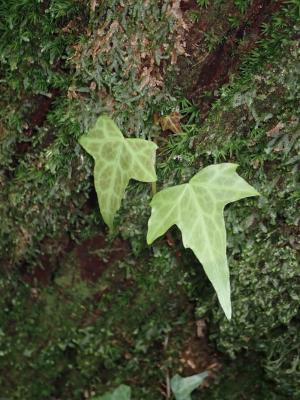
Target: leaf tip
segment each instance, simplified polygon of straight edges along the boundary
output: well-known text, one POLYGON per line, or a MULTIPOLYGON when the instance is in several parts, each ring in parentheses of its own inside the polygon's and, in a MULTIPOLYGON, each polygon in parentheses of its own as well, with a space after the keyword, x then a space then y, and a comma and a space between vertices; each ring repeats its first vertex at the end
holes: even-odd
POLYGON ((230 320, 231 322, 232 314, 232 310, 231 301, 229 298, 229 304, 228 304, 225 306, 224 307, 221 303, 221 305, 224 311, 225 315, 229 322, 230 320))
POLYGON ((146 239, 147 245, 151 245, 153 243, 153 239, 150 235, 148 231, 146 239))
POLYGON ((229 321, 231 321, 232 317, 232 313, 230 310, 230 313, 225 313, 226 317, 228 320, 229 321))
POLYGON ((114 230, 114 216, 110 215, 107 215, 104 210, 101 210, 101 206, 99 202, 100 208, 100 212, 105 223, 108 227, 109 231, 109 233, 112 233, 114 230))
POLYGON ((231 292, 230 288, 229 277, 228 278, 228 282, 227 289, 224 291, 223 289, 222 291, 218 290, 216 286, 213 284, 214 287, 217 293, 217 295, 220 305, 224 312, 227 319, 230 321, 232 317, 232 310, 231 297, 230 292, 231 292))

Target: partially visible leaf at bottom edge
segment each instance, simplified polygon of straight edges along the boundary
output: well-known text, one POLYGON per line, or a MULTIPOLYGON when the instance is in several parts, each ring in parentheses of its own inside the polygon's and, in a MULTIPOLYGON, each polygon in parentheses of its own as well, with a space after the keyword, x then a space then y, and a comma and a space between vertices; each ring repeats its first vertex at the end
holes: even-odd
POLYGON ((171 379, 171 388, 176 400, 191 400, 191 394, 197 387, 203 383, 204 380, 208 375, 207 371, 199 374, 184 378, 177 374, 171 379))
POLYGON ((129 386, 125 385, 121 385, 112 392, 107 393, 101 396, 94 397, 92 400, 131 400, 131 389, 129 386))

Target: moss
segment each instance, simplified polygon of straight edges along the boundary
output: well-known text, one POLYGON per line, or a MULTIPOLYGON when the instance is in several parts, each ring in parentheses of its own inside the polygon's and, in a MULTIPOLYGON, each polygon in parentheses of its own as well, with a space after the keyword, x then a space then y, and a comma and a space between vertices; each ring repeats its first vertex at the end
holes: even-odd
POLYGON ((267 71, 259 73, 251 83, 240 85, 241 81, 233 81, 223 93, 223 97, 213 111, 210 117, 200 130, 196 146, 199 158, 217 162, 230 160, 240 164, 239 172, 259 190, 261 197, 257 200, 249 200, 228 207, 225 216, 228 238, 228 252, 232 286, 233 318, 231 322, 227 321, 219 307, 214 307, 212 301, 206 301, 201 295, 197 315, 201 317, 206 316, 210 321, 210 336, 217 344, 219 349, 233 358, 239 357, 242 351, 251 354, 257 352, 256 364, 259 361, 267 377, 278 382, 277 392, 295 398, 299 397, 299 386, 297 382, 298 360, 298 351, 293 344, 299 341, 295 328, 299 315, 299 272, 298 265, 299 247, 297 243, 299 219, 299 172, 298 168, 299 140, 299 118, 297 111, 298 95, 289 96, 298 84, 297 69, 299 53, 298 43, 291 44, 282 49, 282 58, 267 71), (291 349, 289 355, 285 357, 286 349, 291 349), (294 76, 292 87, 290 76, 294 76))
POLYGON ((12 40, 3 43, 3 54, 2 67, 5 78, 1 83, 7 94, 3 99, 2 121, 6 134, 1 143, 1 184, 2 188, 1 217, 3 221, 0 245, 7 264, 11 265, 25 262, 34 265, 38 262, 41 242, 46 238, 60 238, 62 230, 74 240, 80 239, 82 231, 93 231, 100 218, 96 208, 90 209, 86 207, 86 200, 94 190, 92 186, 92 162, 77 143, 77 138, 92 125, 99 113, 104 111, 114 113, 117 122, 126 135, 149 136, 152 128, 151 118, 153 111, 173 101, 170 95, 161 90, 161 68, 165 68, 166 60, 171 57, 172 39, 177 31, 177 19, 172 17, 170 5, 159 6, 153 0, 144 8, 144 2, 135 2, 134 6, 120 5, 118 1, 99 5, 86 22, 89 11, 78 1, 55 2, 43 9, 29 0, 19 3, 9 2, 0 9, 0 15, 12 14, 12 27, 19 23, 23 9, 27 9, 25 21, 34 23, 28 45, 21 48, 24 25, 17 36, 11 37, 11 28, 5 24, 1 28, 4 36, 12 40), (50 99, 45 115, 41 117, 38 103, 35 111, 35 99, 30 96, 37 93, 46 94, 50 99), (15 84, 10 81, 11 66, 5 61, 14 59, 14 53, 17 58, 18 74, 14 74, 15 84), (27 61, 36 55, 37 48, 45 48, 43 52, 33 72, 27 61), (46 86, 40 89, 34 81, 24 86, 23 74, 33 79, 41 78, 46 86), (50 50, 58 45, 57 40, 61 41, 61 46, 52 54, 50 50), (64 63, 57 68, 55 59, 64 63), (85 35, 79 34, 86 29, 90 32, 85 35), (42 32, 37 33, 34 27, 38 30, 43 26, 42 32), (59 78, 53 80, 52 73, 59 78), (149 23, 144 23, 145 15, 149 23), (12 99, 17 94, 18 100, 12 99))
MULTIPOLYGON (((234 383, 245 382, 253 398, 299 398, 298 327, 299 280, 298 263, 299 187, 299 47, 292 35, 297 34, 296 5, 292 2, 264 28, 267 34, 256 51, 244 60, 241 69, 229 84, 217 89, 221 97, 214 104, 205 122, 200 122, 201 111, 183 97, 179 89, 174 87, 174 71, 170 61, 183 38, 180 12, 171 8, 172 1, 123 1, 97 2, 93 11, 82 1, 22 2, 9 1, 0 5, 1 55, 0 165, 0 246, 3 269, 1 276, 1 321, 0 342, 1 394, 16 399, 48 399, 52 397, 79 399, 103 392, 120 383, 130 384, 134 389, 134 399, 162 399, 166 374, 181 371, 180 357, 183 343, 192 334, 189 323, 193 318, 192 304, 196 304, 196 316, 207 321, 211 343, 227 358, 214 386, 205 394, 212 399, 243 396, 234 383), (226 321, 211 287, 194 255, 182 248, 178 231, 172 230, 168 246, 162 238, 150 250, 146 247, 145 234, 149 209, 150 187, 131 182, 118 217, 119 229, 115 234, 130 242, 130 252, 125 259, 109 268, 99 282, 92 284, 78 279, 76 272, 79 268, 72 247, 105 228, 100 218, 93 187, 92 162, 77 143, 79 136, 88 129, 102 111, 111 113, 126 136, 155 137, 160 146, 158 157, 159 188, 188 180, 200 168, 211 163, 227 161, 239 162, 239 173, 261 192, 262 197, 231 205, 226 211, 229 262, 231 270, 234 317, 231 323, 226 321), (176 108, 182 113, 183 134, 163 137, 152 121, 153 113, 168 114, 176 108), (24 284, 24 275, 32 275, 42 266, 51 271, 49 286, 24 284), (36 119, 36 112, 45 96, 49 101, 45 115, 36 119), (253 384, 259 379, 258 390, 253 384), (164 348, 167 337, 170 345, 164 348)), ((239 1, 240 10, 249 2, 239 1)))
MULTIPOLYGON (((217 378, 217 379, 205 393, 205 399, 210 400, 217 400, 221 399, 228 400, 237 400, 245 398, 252 400, 262 400, 266 398, 273 400, 282 400, 287 398, 286 395, 281 395, 274 387, 271 381, 264 381, 262 377, 264 373, 263 369, 257 366, 255 356, 251 359, 241 357, 231 365, 226 364, 224 373, 217 378)), ((194 399, 202 399, 195 394, 194 399)))
MULTIPOLYGON (((89 10, 85 3, 75 1, 35 2, 25 0, 19 3, 9 2, 0 6, 0 15, 12 15, 13 31, 5 22, 1 27, 1 35, 8 39, 2 43, 1 86, 6 95, 1 99, 1 143, 0 240, 1 262, 4 267, 1 276, 1 334, 0 343, 1 395, 19 399, 48 399, 52 397, 79 399, 106 391, 121 382, 133 384, 136 398, 152 399, 160 396, 167 369, 178 369, 182 342, 191 334, 184 324, 192 318, 192 310, 181 286, 185 284, 186 273, 174 267, 174 258, 164 246, 157 246, 155 254, 145 251, 144 225, 131 230, 129 223, 122 225, 120 231, 131 240, 133 255, 129 254, 123 262, 111 267, 98 284, 86 284, 73 275, 80 268, 70 248, 104 228, 94 196, 91 160, 77 143, 78 137, 91 126, 102 111, 111 112, 125 134, 146 137, 151 136, 153 111, 171 109, 176 100, 161 87, 161 75, 167 67, 174 45, 173 40, 179 29, 176 15, 172 14, 169 1, 162 4, 152 0, 145 5, 144 1, 99 3, 95 10, 89 10), (27 46, 23 39, 27 26, 31 26, 27 46), (173 347, 164 349, 164 343, 170 334, 173 347), (40 112, 46 97, 48 105, 40 112), (19 23, 22 27, 15 33, 19 23)), ((148 187, 133 184, 128 192, 139 193, 135 211, 139 208, 147 215, 148 187)))
POLYGON ((164 247, 159 247, 154 256, 149 255, 147 263, 144 258, 137 259, 128 254, 125 260, 111 265, 99 282, 83 282, 78 274, 80 267, 76 262, 76 253, 71 253, 50 288, 31 287, 16 280, 16 276, 1 280, 1 335, 0 344, 1 370, 1 392, 3 396, 26 399, 47 399, 54 396, 62 396, 67 399, 81 399, 84 393, 103 393, 108 388, 116 386, 121 382, 133 383, 135 398, 153 399, 161 396, 158 382, 163 380, 166 369, 178 368, 182 343, 190 333, 187 323, 190 319, 192 310, 182 288, 185 284, 185 272, 177 268, 175 260, 164 247), (170 349, 163 345, 167 338, 176 337, 175 343, 170 349), (177 338, 180 329, 180 339, 177 338))

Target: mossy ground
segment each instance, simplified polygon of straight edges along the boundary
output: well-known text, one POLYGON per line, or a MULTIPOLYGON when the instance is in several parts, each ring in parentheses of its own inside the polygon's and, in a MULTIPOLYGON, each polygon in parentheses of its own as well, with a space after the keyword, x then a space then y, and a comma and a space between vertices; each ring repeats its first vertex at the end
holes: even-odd
POLYGON ((0 73, 1 77, 0 152, 0 243, 1 255, 0 396, 15 400, 81 399, 90 398, 122 383, 132 386, 134 399, 165 399, 167 377, 178 372, 185 374, 199 372, 215 363, 220 367, 208 389, 195 394, 195 398, 220 399, 296 399, 300 397, 299 374, 299 217, 299 91, 299 5, 297 1, 284 2, 262 22, 263 30, 244 29, 243 37, 237 39, 232 34, 259 5, 258 1, 209 2, 141 1, 84 2, 77 0, 51 1, 11 0, 0 4, 0 73), (96 252, 103 268, 96 280, 82 279, 82 263, 77 250, 96 251, 87 244, 106 229, 99 214, 92 181, 92 161, 76 142, 102 112, 111 113, 126 136, 154 137, 159 145, 157 168, 160 188, 188 180, 200 168, 212 163, 230 161, 240 164, 239 173, 261 192, 261 198, 242 201, 225 209, 234 316, 231 322, 226 321, 210 285, 193 255, 182 248, 179 232, 174 228, 168 238, 159 240, 149 250, 145 240, 151 188, 136 182, 131 183, 117 219, 117 229, 96 252), (234 64, 224 64, 204 92, 197 92, 197 77, 207 70, 205 55, 219 51, 221 45, 237 60, 234 64), (155 113, 166 115, 175 110, 182 115, 182 135, 163 134, 153 120, 155 113), (196 337, 197 350, 193 346, 195 370, 184 359, 183 354, 196 334, 195 319, 206 322, 209 344, 196 337), (125 253, 118 257, 114 256, 116 238, 125 253), (190 58, 182 54, 194 43, 197 48, 190 58), (204 31, 203 36, 193 36, 198 23, 204 31), (225 46, 235 39, 233 48, 225 46), (186 65, 193 70, 189 75, 186 65), (205 18, 207 27, 201 25, 205 18))

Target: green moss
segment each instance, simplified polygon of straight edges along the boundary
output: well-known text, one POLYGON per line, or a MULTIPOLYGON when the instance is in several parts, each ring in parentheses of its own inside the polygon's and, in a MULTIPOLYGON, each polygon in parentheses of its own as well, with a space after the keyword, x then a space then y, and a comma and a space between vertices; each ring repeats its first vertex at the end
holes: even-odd
POLYGON ((239 172, 260 191, 261 197, 257 200, 252 200, 230 206, 226 211, 225 216, 228 238, 228 252, 232 286, 233 318, 230 322, 226 320, 218 305, 213 306, 215 301, 207 301, 208 297, 200 296, 197 314, 200 317, 206 316, 210 321, 210 337, 217 343, 219 350, 237 359, 241 353, 252 354, 256 352, 256 364, 262 368, 266 378, 273 379, 278 383, 277 392, 295 399, 299 396, 298 372, 299 368, 298 353, 294 343, 299 343, 296 329, 299 313, 299 247, 297 242, 299 219, 299 173, 298 169, 300 138, 298 133, 299 127, 299 116, 297 112, 298 94, 293 90, 300 90, 297 70, 299 51, 297 44, 290 41, 290 45, 282 49, 282 58, 270 70, 259 73, 251 83, 242 83, 237 79, 223 92, 223 96, 205 124, 199 131, 196 147, 198 155, 205 162, 233 161, 240 164, 239 172), (290 349, 287 357, 285 349, 290 349))
POLYGON ((50 6, 44 3, 31 0, 22 0, 18 2, 10 0, 1 3, 0 10, 1 23, 0 28, 1 44, 0 49, 1 59, 1 71, 5 74, 4 82, 20 97, 24 92, 39 93, 47 93, 50 87, 64 87, 64 82, 62 70, 61 60, 65 55, 66 46, 70 45, 74 40, 74 31, 64 29, 78 14, 84 19, 88 8, 78 0, 58 0, 51 2, 50 6))
POLYGON ((146 8, 143 1, 135 2, 134 7, 121 5, 117 1, 99 5, 86 22, 89 11, 78 1, 57 1, 48 6, 27 0, 20 3, 8 2, 0 8, 0 15, 12 15, 11 28, 7 20, 1 27, 3 36, 8 38, 2 44, 3 57, 1 66, 5 78, 0 82, 6 94, 2 101, 3 110, 0 115, 5 135, 0 142, 1 150, 0 162, 3 169, 1 173, 1 215, 2 221, 0 247, 7 264, 25 263, 36 264, 41 250, 39 244, 47 237, 59 239, 62 231, 76 240, 80 238, 82 231, 93 231, 100 218, 97 208, 83 211, 88 196, 93 193, 92 162, 76 142, 79 136, 89 128, 102 111, 114 113, 114 117, 125 134, 148 137, 152 128, 151 118, 154 111, 173 101, 169 94, 160 89, 160 68, 171 55, 173 37, 176 33, 176 19, 170 17, 167 4, 159 7, 155 1, 149 2, 146 8), (40 127, 35 126, 32 114, 43 112, 31 97, 33 93, 47 94, 52 100, 40 127), (28 29, 29 21, 33 24, 28 45, 21 47, 23 30, 28 29), (7 62, 14 59, 14 54, 19 57, 16 61, 19 73, 13 73, 15 84, 10 81, 12 66, 7 62), (18 35, 12 36, 12 29, 22 20, 22 12, 26 16, 18 35), (24 86, 23 75, 33 80, 41 79, 46 87, 39 87, 37 81, 31 81, 24 86), (89 35, 80 36, 81 30, 89 29, 89 35), (36 62, 36 71, 29 62, 32 57, 36 62), (57 50, 52 55, 51 50, 57 46, 57 50), (58 68, 54 62, 58 59, 60 64, 58 68), (128 41, 132 41, 132 46, 128 46, 128 41), (43 53, 38 50, 45 47, 43 53))
MULTIPOLYGON (((151 400, 160 396, 167 368, 177 370, 181 344, 191 333, 185 327, 192 311, 181 287, 185 282, 185 272, 176 268, 174 258, 164 246, 157 246, 155 253, 145 252, 144 217, 133 231, 128 223, 121 226, 120 232, 131 241, 133 255, 129 254, 123 262, 110 268, 99 284, 88 285, 79 280, 69 281, 79 267, 75 257, 65 258, 68 247, 104 229, 97 205, 93 200, 92 161, 77 144, 78 137, 89 128, 101 112, 111 112, 126 136, 148 137, 152 132, 152 113, 158 110, 171 109, 176 100, 160 86, 161 75, 171 55, 177 30, 176 18, 169 14, 168 3, 136 1, 126 4, 120 1, 100 2, 93 13, 82 2, 61 0, 45 4, 25 0, 21 3, 9 2, 0 6, 0 15, 11 15, 12 29, 5 21, 0 28, 3 37, 1 67, 1 88, 5 94, 1 100, 0 250, 2 263, 9 276, 1 272, 1 332, 0 343, 1 395, 17 399, 45 399, 62 396, 67 399, 81 399, 87 394, 102 393, 121 382, 134 383, 134 397, 151 400), (24 284, 24 277, 36 274, 40 267, 51 269, 49 286, 43 289, 37 281, 31 286, 24 284), (36 94, 49 97, 51 101, 41 122, 35 124, 35 114, 40 112, 39 98, 36 94), (174 335, 173 346, 164 351, 164 343, 169 335, 174 335), (24 36, 30 25, 28 41, 24 44, 24 36)), ((135 219, 139 220, 138 207, 147 215, 148 187, 132 184, 128 194, 136 198, 135 219)))
POLYGON ((47 399, 54 396, 62 396, 67 399, 81 399, 84 392, 102 393, 122 382, 134 383, 134 398, 154 399, 160 396, 158 381, 163 381, 166 368, 177 368, 182 341, 191 334, 185 326, 191 317, 191 310, 182 289, 185 283, 184 272, 176 267, 176 263, 165 247, 157 247, 155 256, 148 255, 148 262, 143 258, 137 259, 128 254, 125 260, 110 267, 98 283, 84 283, 78 276, 78 266, 74 268, 75 257, 71 254, 53 285, 48 288, 33 288, 16 281, 16 276, 1 280, 1 334, 0 338, 1 386, 1 395, 18 399, 47 399), (176 339, 176 345, 169 349, 163 347, 167 337, 177 336, 181 330, 180 340, 176 339))
MULTIPOLYGON (((209 399, 238 398, 243 395, 235 383, 245 384, 253 399, 299 398, 299 311, 298 232, 299 218, 299 48, 292 35, 297 34, 297 5, 291 2, 264 27, 266 35, 257 50, 244 60, 242 70, 223 88, 206 121, 200 125, 199 111, 175 90, 170 60, 180 23, 169 9, 171 1, 120 1, 100 2, 93 13, 85 2, 59 0, 48 3, 25 0, 17 2, 11 0, 0 5, 1 62, 0 139, 0 246, 2 271, 1 278, 0 347, 1 395, 11 398, 29 400, 50 398, 81 399, 86 394, 101 393, 123 382, 134 387, 134 399, 161 399, 167 368, 170 374, 180 370, 179 360, 183 342, 192 334, 187 322, 193 319, 191 301, 195 302, 197 317, 206 318, 211 341, 227 358, 214 386, 206 393, 209 399), (150 250, 146 247, 145 234, 149 212, 150 186, 131 183, 118 217, 119 229, 114 235, 120 235, 130 243, 130 252, 124 261, 111 267, 97 284, 91 285, 77 279, 78 266, 74 255, 66 256, 68 244, 80 241, 104 229, 94 197, 91 160, 76 142, 102 112, 110 112, 126 136, 155 137, 160 147, 158 155, 158 188, 186 181, 202 167, 215 162, 232 161, 240 163, 239 173, 261 192, 262 198, 249 200, 230 206, 226 211, 229 262, 231 270, 234 317, 231 323, 226 321, 210 285, 193 255, 181 247, 178 231, 172 231, 177 258, 162 238, 150 250), (177 108, 182 114, 183 134, 164 138, 151 120, 155 112, 166 114, 177 108), (23 274, 37 267, 45 260, 55 269, 52 283, 46 288, 24 285, 23 274), (32 121, 32 113, 39 109, 36 94, 50 96, 52 100, 44 120, 37 126, 32 121), (280 123, 285 125, 275 133, 271 130, 280 123), (165 350, 167 336, 171 343, 165 350), (259 390, 253 387, 259 379, 259 390)), ((249 2, 239 1, 240 9, 249 2)))
MULTIPOLYGON (((272 384, 271 381, 265 381, 261 378, 264 374, 263 369, 257 365, 255 358, 251 359, 241 357, 230 365, 231 364, 226 363, 223 373, 216 380, 209 389, 205 391, 205 400, 217 400, 221 399, 228 400, 237 400, 245 398, 249 400, 263 400, 267 398, 271 400, 283 400, 287 398, 285 395, 281 395, 272 384)), ((203 398, 203 393, 197 397, 197 395, 194 396, 194 400, 203 398)))

